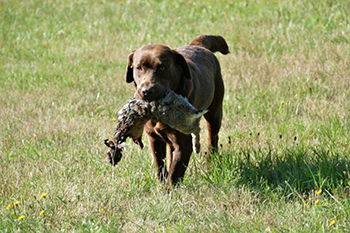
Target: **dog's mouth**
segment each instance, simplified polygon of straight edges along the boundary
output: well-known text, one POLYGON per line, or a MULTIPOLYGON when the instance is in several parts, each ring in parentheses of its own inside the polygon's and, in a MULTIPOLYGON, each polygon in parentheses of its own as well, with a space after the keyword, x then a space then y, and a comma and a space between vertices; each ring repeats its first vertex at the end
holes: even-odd
POLYGON ((160 90, 157 88, 153 88, 152 91, 146 92, 148 91, 138 90, 138 93, 142 100, 151 101, 158 100, 165 96, 166 92, 166 90, 160 90))

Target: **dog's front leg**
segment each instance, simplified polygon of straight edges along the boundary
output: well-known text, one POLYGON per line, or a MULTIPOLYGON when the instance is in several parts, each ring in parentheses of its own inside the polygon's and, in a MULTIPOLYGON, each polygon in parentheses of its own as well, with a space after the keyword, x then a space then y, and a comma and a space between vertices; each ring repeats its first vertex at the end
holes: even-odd
POLYGON ((187 135, 177 132, 173 134, 168 136, 171 142, 172 154, 169 163, 168 180, 167 178, 166 187, 169 189, 171 185, 175 186, 178 182, 182 181, 186 170, 188 166, 193 149, 192 146, 192 139, 191 135, 187 135))
POLYGON ((165 163, 166 151, 166 143, 160 139, 156 136, 149 135, 149 141, 152 153, 154 160, 156 170, 158 179, 162 182, 165 182, 167 177, 167 171, 165 163))

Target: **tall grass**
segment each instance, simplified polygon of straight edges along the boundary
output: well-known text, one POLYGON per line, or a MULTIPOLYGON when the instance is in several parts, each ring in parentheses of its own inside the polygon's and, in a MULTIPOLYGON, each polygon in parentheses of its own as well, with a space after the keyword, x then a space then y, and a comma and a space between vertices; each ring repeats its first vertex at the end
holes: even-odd
MULTIPOLYGON (((350 62, 349 58, 350 6, 347 1, 201 1, 116 1, 14 0, 0 3, 0 189, 0 232, 25 231, 45 232, 65 231, 198 232, 262 232, 289 231, 293 232, 328 231, 348 231, 350 206, 349 190, 350 112, 350 62), (142 151, 129 141, 123 158, 116 168, 108 164, 103 139, 111 137, 118 109, 133 95, 133 86, 125 83, 126 60, 129 53, 140 46, 151 43, 166 44, 173 48, 187 44, 199 34, 221 34, 230 46, 231 54, 225 56, 218 54, 226 87, 223 125, 220 135, 220 150, 209 159, 203 154, 193 156, 181 186, 167 193, 157 181, 149 148, 142 151), (48 195, 44 198, 39 197, 44 193, 48 195)), ((202 144, 206 145, 206 129, 203 121, 202 144)))

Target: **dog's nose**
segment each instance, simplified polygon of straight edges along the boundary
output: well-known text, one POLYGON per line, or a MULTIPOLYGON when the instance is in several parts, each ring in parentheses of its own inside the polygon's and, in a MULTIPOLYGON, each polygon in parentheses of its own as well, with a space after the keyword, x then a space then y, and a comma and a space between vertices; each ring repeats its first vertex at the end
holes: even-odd
POLYGON ((141 90, 143 95, 145 96, 143 97, 147 97, 151 95, 152 95, 153 92, 151 88, 147 87, 143 87, 141 90))

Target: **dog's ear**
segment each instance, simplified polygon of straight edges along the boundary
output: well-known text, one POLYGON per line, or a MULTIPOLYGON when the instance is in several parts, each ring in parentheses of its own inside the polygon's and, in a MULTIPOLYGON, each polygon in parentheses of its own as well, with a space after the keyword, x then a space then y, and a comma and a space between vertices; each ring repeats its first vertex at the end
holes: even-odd
POLYGON ((176 63, 179 64, 182 69, 183 73, 183 75, 184 75, 186 79, 191 79, 192 77, 189 66, 187 62, 183 56, 179 53, 177 51, 173 50, 174 53, 176 58, 176 63))
POLYGON ((132 63, 133 65, 133 58, 135 51, 135 50, 131 52, 128 57, 128 60, 126 72, 126 82, 129 83, 133 82, 134 81, 133 72, 133 68, 132 63))

